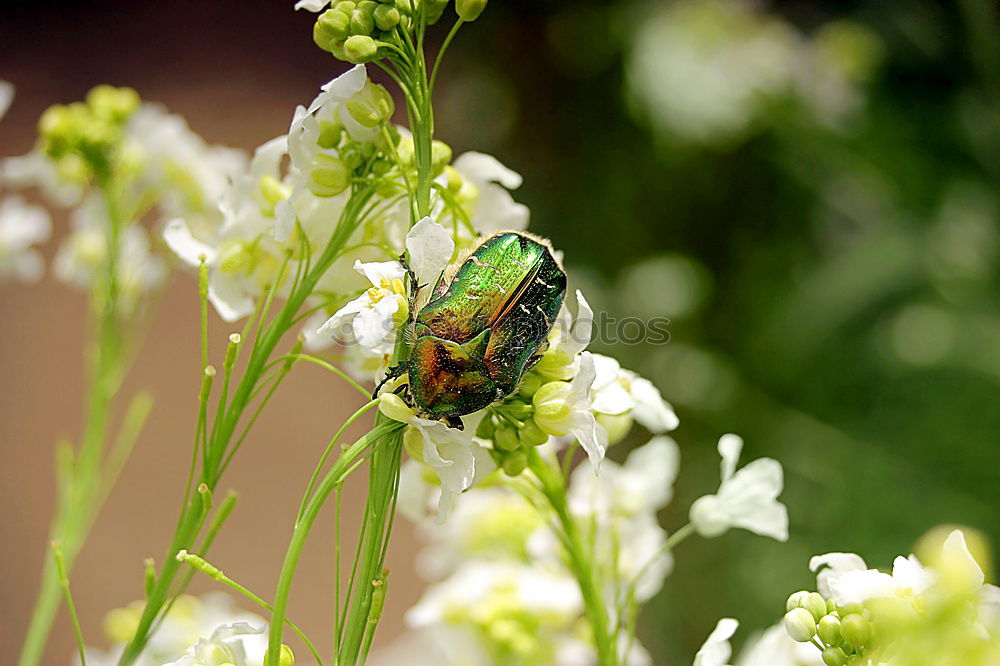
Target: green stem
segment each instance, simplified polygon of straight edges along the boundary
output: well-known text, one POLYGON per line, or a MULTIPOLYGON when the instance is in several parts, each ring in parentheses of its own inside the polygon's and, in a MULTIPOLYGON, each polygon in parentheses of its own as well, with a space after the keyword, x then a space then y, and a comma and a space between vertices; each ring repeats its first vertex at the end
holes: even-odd
MULTIPOLYGON (((369 447, 375 447, 375 454, 393 439, 389 435, 399 432, 403 425, 396 422, 387 421, 378 425, 371 431, 359 439, 342 453, 324 476, 309 499, 301 516, 296 522, 279 578, 273 604, 272 618, 269 633, 269 656, 266 666, 278 666, 283 629, 291 587, 299 559, 307 538, 319 512, 331 492, 340 486, 355 463, 369 447), (379 447, 379 440, 384 438, 383 445, 379 447)), ((396 441, 400 439, 397 433, 396 441)))
POLYGON ((616 645, 611 629, 606 604, 595 574, 596 570, 590 560, 590 551, 586 548, 578 525, 569 512, 566 496, 566 485, 560 469, 554 468, 542 458, 536 449, 532 448, 529 453, 529 467, 538 479, 542 493, 555 513, 563 536, 562 540, 566 553, 568 565, 578 583, 584 603, 586 616, 591 627, 600 666, 617 666, 616 645))
MULTIPOLYGON (((214 431, 210 442, 206 442, 207 454, 205 465, 201 472, 201 481, 213 490, 219 481, 226 453, 238 424, 268 363, 277 344, 292 326, 299 311, 317 283, 345 246, 360 222, 359 214, 373 194, 372 188, 361 188, 354 191, 325 249, 314 265, 289 296, 281 310, 254 341, 253 347, 242 377, 226 410, 216 416, 221 419, 214 431)), ((119 666, 129 666, 137 660, 150 636, 155 620, 169 597, 172 583, 178 572, 180 564, 174 556, 179 550, 191 549, 204 523, 200 502, 190 497, 186 502, 164 561, 164 565, 150 594, 133 638, 126 646, 119 661, 119 666)))

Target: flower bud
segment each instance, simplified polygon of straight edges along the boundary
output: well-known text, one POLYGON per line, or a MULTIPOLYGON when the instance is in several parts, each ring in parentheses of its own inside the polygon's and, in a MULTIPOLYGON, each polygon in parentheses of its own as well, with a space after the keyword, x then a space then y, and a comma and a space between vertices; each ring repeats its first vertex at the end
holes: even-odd
POLYGON ((413 418, 414 414, 413 410, 405 403, 401 397, 393 393, 382 393, 379 397, 379 410, 382 414, 391 419, 399 422, 408 423, 413 418))
POLYGON ((339 194, 346 190, 350 183, 350 172, 341 160, 332 155, 321 153, 315 157, 315 165, 309 172, 310 179, 308 185, 311 192, 318 197, 331 197, 339 194))
POLYGON ((324 50, 329 51, 331 42, 345 40, 350 34, 350 26, 351 20, 349 15, 336 9, 329 9, 318 16, 313 31, 313 38, 317 45, 324 50))
POLYGON ((607 432, 609 446, 620 442, 626 437, 631 430, 633 425, 633 420, 630 413, 617 414, 613 415, 609 414, 597 413, 596 420, 607 432))
POLYGON ((435 139, 432 143, 432 164, 436 170, 443 170, 445 166, 451 162, 453 153, 451 148, 445 143, 435 139))
POLYGON ((394 0, 395 7, 403 14, 411 15, 415 12, 417 0, 394 0))
POLYGON ((463 21, 470 22, 476 20, 484 10, 487 4, 487 0, 456 0, 456 11, 458 15, 463 21))
POLYGON ((517 395, 526 399, 531 399, 541 386, 543 381, 536 373, 529 373, 522 378, 522 379, 518 389, 517 395))
POLYGON ((220 270, 226 273, 244 273, 249 272, 253 265, 253 254, 250 247, 245 241, 238 239, 232 239, 220 245, 219 252, 219 266, 220 270))
POLYGON ((394 102, 390 93, 384 87, 368 80, 361 91, 352 96, 346 103, 346 109, 353 119, 363 126, 369 128, 373 128, 390 119, 394 111, 394 102))
POLYGON ((475 432, 475 436, 482 439, 492 440, 497 429, 497 425, 494 421, 493 417, 489 416, 485 416, 479 423, 475 432))
POLYGON ((394 6, 382 4, 375 8, 373 15, 374 20, 379 29, 386 31, 391 30, 399 24, 400 20, 400 13, 394 6))
POLYGON ((847 657, 844 651, 839 647, 828 647, 822 651, 822 660, 826 666, 845 666, 847 663, 847 657))
POLYGON ((516 451, 520 448, 520 441, 516 430, 510 426, 507 425, 497 428, 494 434, 493 441, 497 450, 509 453, 516 451))
POLYGON ((820 638, 825 644, 833 646, 839 645, 842 642, 841 621, 837 618, 831 615, 825 615, 819 620, 817 633, 820 638))
MULTIPOLYGON (((294 655, 290 647, 285 644, 281 644, 279 658, 278 660, 279 666, 294 666, 294 655)), ((267 663, 268 659, 268 651, 265 651, 262 663, 267 663)))
POLYGON ((852 613, 845 616, 841 621, 841 631, 844 641, 848 644, 856 648, 862 647, 871 639, 871 628, 869 622, 860 614, 856 613, 852 613))
POLYGON ((138 93, 133 89, 126 87, 115 87, 108 85, 99 85, 90 90, 87 95, 86 100, 95 115, 115 123, 122 123, 140 106, 140 100, 138 93))
POLYGON ((541 430, 551 435, 564 435, 569 432, 570 424, 564 421, 570 416, 571 408, 566 401, 570 388, 569 382, 550 382, 541 386, 533 396, 532 401, 535 407, 534 420, 541 430))
POLYGON ((519 437, 522 443, 527 446, 539 446, 548 441, 548 435, 535 423, 533 419, 528 419, 525 423, 524 427, 519 430, 519 437))
POLYGON ((527 466, 527 454, 523 451, 518 451, 505 457, 502 466, 503 471, 510 476, 517 476, 525 470, 527 466))
POLYGON ((352 35, 345 40, 343 47, 345 56, 348 61, 354 63, 361 63, 369 61, 375 57, 377 50, 377 46, 373 38, 367 35, 352 35))
POLYGON ((789 596, 786 602, 786 612, 790 611, 794 608, 797 608, 801 606, 801 601, 810 593, 805 590, 801 590, 789 596))
POLYGON ((799 606, 807 610, 812 614, 815 621, 817 622, 826 615, 827 609, 826 600, 819 594, 815 592, 811 592, 801 599, 799 606))
POLYGON ((375 26, 374 17, 374 2, 363 2, 351 13, 350 26, 351 32, 356 35, 370 35, 375 26))
POLYGON ((809 642, 816 633, 816 623, 811 613, 803 608, 795 608, 785 614, 783 622, 786 631, 791 638, 798 642, 809 642))
POLYGON ((411 458, 419 462, 424 462, 423 448, 424 444, 423 437, 419 430, 411 427, 405 430, 403 436, 403 446, 411 458))

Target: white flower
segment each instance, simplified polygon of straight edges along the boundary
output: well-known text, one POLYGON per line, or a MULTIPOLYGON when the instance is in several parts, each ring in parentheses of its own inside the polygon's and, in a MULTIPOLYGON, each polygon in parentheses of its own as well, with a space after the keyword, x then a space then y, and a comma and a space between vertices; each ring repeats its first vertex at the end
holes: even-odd
POLYGON ((783 472, 780 463, 770 458, 762 458, 754 461, 737 471, 736 467, 743 444, 742 439, 735 435, 729 434, 721 437, 717 448, 722 457, 721 470, 721 483, 717 494, 703 496, 694 502, 690 511, 690 520, 698 532, 705 537, 719 536, 734 526, 783 541, 788 538, 788 519, 786 507, 776 500, 783 487, 783 472))
POLYGON ((239 622, 220 626, 214 630, 208 639, 201 639, 189 648, 184 656, 163 666, 248 666, 247 657, 243 642, 245 636, 263 633, 263 628, 255 628, 244 622, 239 622))
POLYGON ((6 81, 0 80, 0 120, 5 115, 11 104, 14 96, 15 90, 14 85, 6 81))
MULTIPOLYGON (((356 299, 348 303, 331 317, 319 329, 318 334, 342 341, 345 327, 350 326, 356 343, 375 354, 391 354, 396 337, 396 329, 406 320, 408 307, 407 292, 403 281, 406 271, 398 261, 385 262, 355 263, 355 270, 363 274, 373 286, 356 299)), ((449 233, 428 217, 421 220, 407 233, 406 246, 411 256, 411 267, 421 285, 437 277, 452 255, 454 244, 449 233)))
POLYGON ((424 463, 433 469, 440 479, 442 488, 438 507, 438 521, 443 522, 454 506, 457 496, 474 485, 479 480, 495 469, 495 464, 486 450, 473 440, 468 428, 461 430, 449 427, 441 421, 421 418, 394 393, 382 393, 379 410, 391 419, 407 424, 411 427, 403 437, 420 437, 416 446, 408 446, 409 451, 418 450, 424 463))
POLYGON ((809 569, 817 574, 817 591, 826 599, 832 598, 832 592, 830 588, 830 579, 848 571, 868 569, 866 563, 859 555, 852 553, 833 552, 822 555, 813 556, 809 562, 809 569))
POLYGON ((729 640, 735 633, 739 625, 737 620, 730 618, 724 618, 719 620, 716 626, 697 653, 694 660, 694 666, 722 666, 728 663, 732 650, 729 640))
POLYGON ((46 210, 38 206, 27 204, 20 196, 12 195, 0 201, 0 280, 10 277, 25 282, 35 282, 42 276, 44 265, 42 257, 32 246, 48 239, 51 232, 51 221, 46 210))
POLYGON ((546 383, 532 396, 535 408, 534 419, 539 428, 548 434, 558 436, 572 434, 587 453, 595 471, 599 469, 605 454, 608 442, 607 432, 597 423, 596 418, 591 410, 590 391, 596 376, 594 361, 589 352, 582 352, 579 359, 579 370, 570 382, 559 381, 546 383))
POLYGON ((509 191, 518 188, 522 183, 522 177, 502 164, 493 156, 478 152, 466 152, 455 159, 452 166, 463 178, 463 188, 459 193, 460 198, 465 198, 470 209, 470 221, 474 229, 481 235, 488 235, 494 232, 504 230, 522 230, 527 227, 529 216, 528 207, 514 201, 509 191))
POLYGON ((594 317, 594 313, 580 290, 576 290, 577 315, 574 320, 564 302, 557 318, 549 332, 546 350, 534 369, 545 377, 557 380, 565 380, 571 378, 577 371, 581 352, 588 346, 592 338, 594 317))
POLYGON ((978 590, 983 587, 984 573, 969 551, 963 533, 959 530, 953 530, 943 544, 940 571, 926 567, 912 554, 908 557, 898 556, 894 561, 891 575, 875 569, 866 569, 863 560, 850 554, 829 554, 812 558, 809 567, 814 570, 825 564, 831 567, 820 572, 821 577, 825 572, 825 585, 830 597, 839 605, 862 603, 872 598, 919 597, 925 594, 937 583, 942 574, 949 575, 951 581, 963 586, 978 590), (849 566, 833 567, 846 562, 849 566))
POLYGON ((604 414, 613 415, 629 414, 649 431, 658 434, 672 430, 679 426, 679 421, 670 404, 663 399, 658 389, 648 380, 631 371, 623 369, 616 359, 599 354, 593 354, 596 371, 596 377, 591 393, 593 411, 604 414))

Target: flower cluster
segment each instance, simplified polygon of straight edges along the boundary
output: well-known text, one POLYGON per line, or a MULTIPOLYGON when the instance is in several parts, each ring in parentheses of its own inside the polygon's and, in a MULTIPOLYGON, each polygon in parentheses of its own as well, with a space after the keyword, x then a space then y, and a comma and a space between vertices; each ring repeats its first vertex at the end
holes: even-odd
MULTIPOLYGON (((914 555, 896 557, 891 573, 869 568, 859 554, 835 552, 812 557, 808 567, 817 574, 817 591, 802 590, 789 596, 782 625, 773 627, 744 651, 736 663, 742 666, 917 666, 948 663, 976 666, 996 663, 1000 656, 1000 588, 984 583, 984 572, 971 553, 962 530, 952 530, 925 564, 914 555)), ((738 628, 738 621, 726 617, 717 625, 695 660, 695 666, 723 666, 732 654, 728 641, 738 628)))
MULTIPOLYGON (((333 0, 299 0, 294 7, 320 13, 313 28, 313 38, 316 45, 343 61, 358 63, 373 61, 390 55, 403 35, 409 36, 420 21, 429 26, 439 21, 450 0, 333 0)), ((485 8, 487 0, 457 0, 455 10, 461 21, 474 21, 485 8)))
MULTIPOLYGON (((70 285, 87 289, 100 279, 109 263, 115 265, 119 308, 123 314, 135 310, 144 296, 164 284, 168 264, 138 220, 151 217, 153 228, 180 214, 199 226, 212 225, 220 216, 217 203, 233 174, 241 168, 246 158, 232 149, 208 145, 188 128, 183 119, 152 103, 143 103, 132 89, 99 86, 91 90, 84 102, 52 106, 39 120, 40 141, 34 150, 23 156, 5 159, 0 170, 0 183, 11 189, 37 186, 48 199, 60 205, 75 206, 71 214, 72 228, 55 255, 53 269, 57 278, 70 285)), ((50 231, 49 216, 39 207, 26 205, 19 197, 9 197, 0 208, 0 272, 24 279, 36 279, 42 274, 42 259, 30 246, 47 239, 50 231)))
MULTIPOLYGON (((395 104, 386 90, 368 79, 364 66, 357 66, 323 86, 319 95, 307 106, 297 107, 287 133, 262 144, 222 198, 221 217, 213 224, 197 226, 186 218, 173 220, 166 228, 165 241, 184 262, 195 267, 204 262, 209 268, 209 299, 221 317, 230 322, 250 315, 270 288, 280 297, 288 296, 298 276, 322 264, 308 304, 319 314, 304 327, 310 349, 323 349, 333 341, 361 343, 352 347, 353 368, 369 380, 384 359, 388 330, 378 331, 377 341, 360 330, 329 330, 330 335, 315 335, 321 323, 358 293, 374 295, 366 286, 382 287, 386 262, 395 261, 406 248, 405 241, 413 220, 409 195, 416 177, 413 140, 405 129, 390 124, 395 104), (338 221, 350 217, 352 222, 344 251, 333 258, 323 256, 338 221), (363 210, 352 209, 361 201, 363 210)), ((520 178, 487 155, 469 152, 452 161, 452 152, 444 143, 434 142, 436 178, 432 197, 435 220, 450 231, 456 248, 467 247, 477 235, 501 228, 525 228, 528 210, 514 201, 506 189, 520 186, 520 178)), ((358 312, 367 307, 355 301, 358 312)))

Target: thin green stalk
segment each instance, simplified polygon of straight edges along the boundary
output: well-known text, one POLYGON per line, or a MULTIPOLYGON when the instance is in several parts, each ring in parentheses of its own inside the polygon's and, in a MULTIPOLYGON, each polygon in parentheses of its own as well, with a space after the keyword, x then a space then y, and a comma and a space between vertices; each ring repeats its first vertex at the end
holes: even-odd
POLYGON ((596 570, 590 560, 591 553, 585 548, 579 528, 568 510, 565 482, 560 469, 551 467, 534 448, 529 452, 529 467, 538 479, 542 493, 557 516, 569 567, 579 585, 583 599, 587 618, 591 628, 600 666, 617 666, 616 644, 610 632, 611 628, 604 598, 595 575, 596 570))
POLYGON ((393 433, 398 433, 403 425, 396 422, 388 421, 378 425, 368 433, 357 440, 340 455, 318 485, 306 505, 306 509, 296 522, 279 578, 273 604, 272 619, 269 632, 269 656, 266 666, 278 666, 280 648, 289 595, 299 559, 307 538, 319 512, 331 492, 341 485, 353 464, 369 447, 378 446, 382 439, 390 440, 393 433))
POLYGON ((75 640, 78 650, 82 666, 86 666, 86 658, 85 643, 81 627, 75 605, 73 601, 61 547, 58 541, 54 541, 51 545, 59 579, 61 589, 63 593, 73 628, 75 640))

